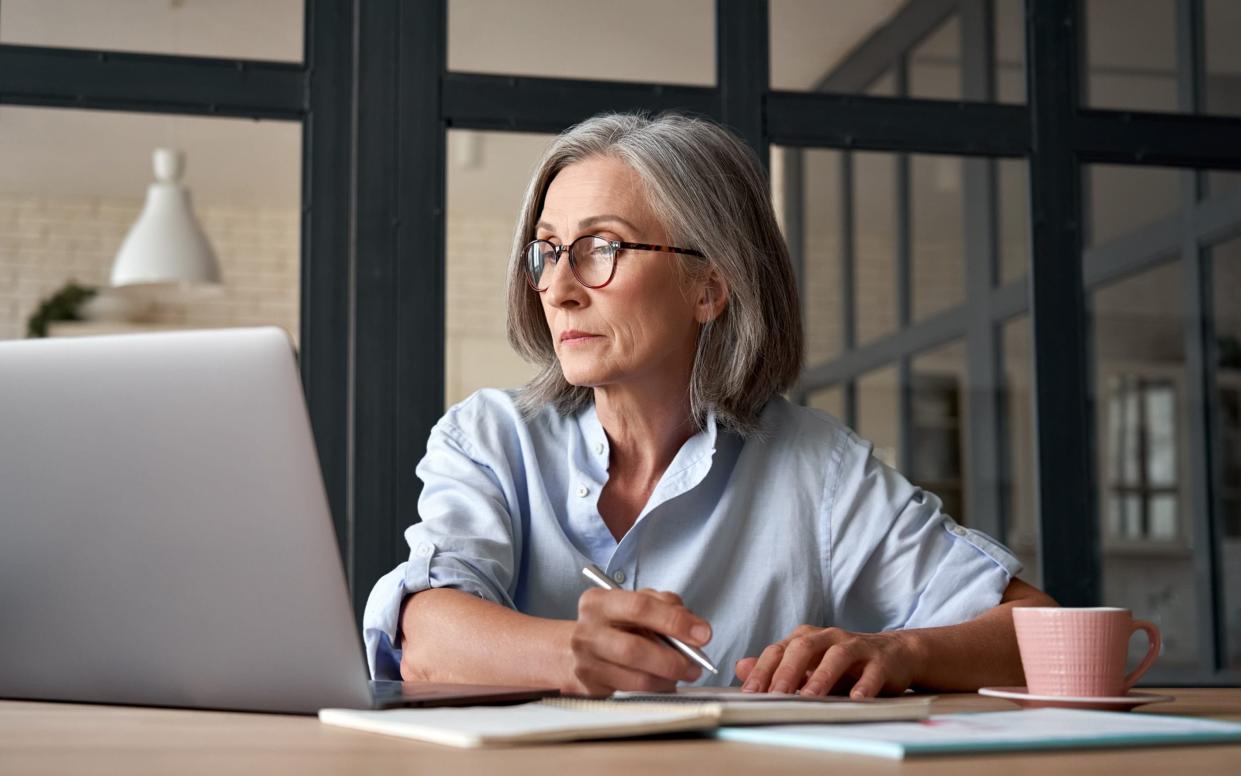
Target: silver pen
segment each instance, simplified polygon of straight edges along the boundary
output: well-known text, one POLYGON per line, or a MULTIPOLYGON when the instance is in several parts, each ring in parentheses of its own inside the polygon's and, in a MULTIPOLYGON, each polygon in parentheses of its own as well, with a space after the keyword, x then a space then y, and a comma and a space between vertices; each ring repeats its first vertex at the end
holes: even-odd
MULTIPOLYGON (((685 643, 674 637, 658 633, 654 633, 659 639, 680 652, 704 669, 718 675, 718 670, 701 650, 685 643)), ((603 571, 593 564, 589 564, 582 569, 582 574, 598 587, 610 590, 621 589, 603 571)))

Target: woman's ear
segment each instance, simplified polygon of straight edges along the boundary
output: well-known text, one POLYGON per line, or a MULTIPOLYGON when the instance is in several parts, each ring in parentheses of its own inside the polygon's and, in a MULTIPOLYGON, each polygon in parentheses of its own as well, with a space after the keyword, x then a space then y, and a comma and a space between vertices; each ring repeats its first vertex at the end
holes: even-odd
POLYGON ((712 269, 700 288, 699 295, 695 307, 695 318, 699 323, 704 324, 716 319, 724 310, 728 304, 729 289, 725 280, 720 276, 716 270, 712 269))

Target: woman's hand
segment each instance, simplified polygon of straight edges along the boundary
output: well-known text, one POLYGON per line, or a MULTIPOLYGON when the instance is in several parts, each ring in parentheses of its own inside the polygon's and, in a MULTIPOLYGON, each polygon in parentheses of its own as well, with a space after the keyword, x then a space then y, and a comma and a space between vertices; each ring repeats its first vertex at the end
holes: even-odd
POLYGON ((615 690, 672 691, 679 680, 692 681, 699 677, 700 669, 681 653, 654 637, 656 633, 673 636, 689 644, 700 646, 707 643, 712 635, 709 624, 689 611, 678 595, 646 589, 636 591, 596 589, 588 589, 580 596, 578 615, 571 636, 573 672, 579 686, 575 691, 590 695, 605 695, 615 690))
POLYGON ((767 647, 760 656, 743 658, 736 663, 736 673, 743 681, 742 690, 752 692, 799 692, 806 695, 823 695, 833 691, 842 692, 849 690, 850 697, 861 698, 900 693, 909 688, 915 675, 917 656, 913 643, 907 634, 897 631, 874 634, 853 633, 837 628, 823 628, 801 625, 783 640, 767 647))

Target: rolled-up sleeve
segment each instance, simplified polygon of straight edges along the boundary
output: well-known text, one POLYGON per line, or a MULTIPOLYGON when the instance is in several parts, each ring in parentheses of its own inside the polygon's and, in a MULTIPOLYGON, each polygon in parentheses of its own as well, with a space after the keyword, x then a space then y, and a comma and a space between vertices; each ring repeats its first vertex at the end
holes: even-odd
POLYGON ((364 613, 363 634, 371 675, 377 679, 400 679, 399 610, 406 596, 431 588, 454 588, 514 609, 512 598, 516 561, 521 549, 510 507, 511 485, 507 472, 497 473, 497 461, 481 452, 463 434, 449 414, 432 430, 427 453, 415 471, 424 484, 418 505, 421 521, 406 529, 405 538, 410 550, 409 559, 382 577, 372 590, 364 613))
POLYGON ((840 461, 840 470, 829 507, 830 555, 828 559, 833 624, 845 629, 866 632, 957 624, 971 619, 999 603, 1010 580, 1020 571, 1020 564, 1009 550, 983 533, 959 525, 943 511, 940 499, 916 486, 872 456, 869 445, 854 439, 840 461))
POLYGON ((363 636, 370 672, 374 679, 400 679, 400 652, 396 637, 400 607, 406 593, 403 583, 406 563, 402 563, 379 579, 369 595, 363 618, 363 636))

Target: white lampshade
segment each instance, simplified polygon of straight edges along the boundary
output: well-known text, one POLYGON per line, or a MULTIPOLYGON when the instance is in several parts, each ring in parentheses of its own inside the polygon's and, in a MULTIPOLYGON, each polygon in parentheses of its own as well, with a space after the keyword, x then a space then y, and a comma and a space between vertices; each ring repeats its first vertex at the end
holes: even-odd
POLYGON ((212 247, 192 211, 189 191, 181 182, 185 162, 184 153, 172 149, 160 148, 155 150, 153 157, 156 182, 150 185, 143 210, 123 242, 113 266, 111 280, 113 286, 145 284, 217 284, 221 282, 221 273, 212 247))

